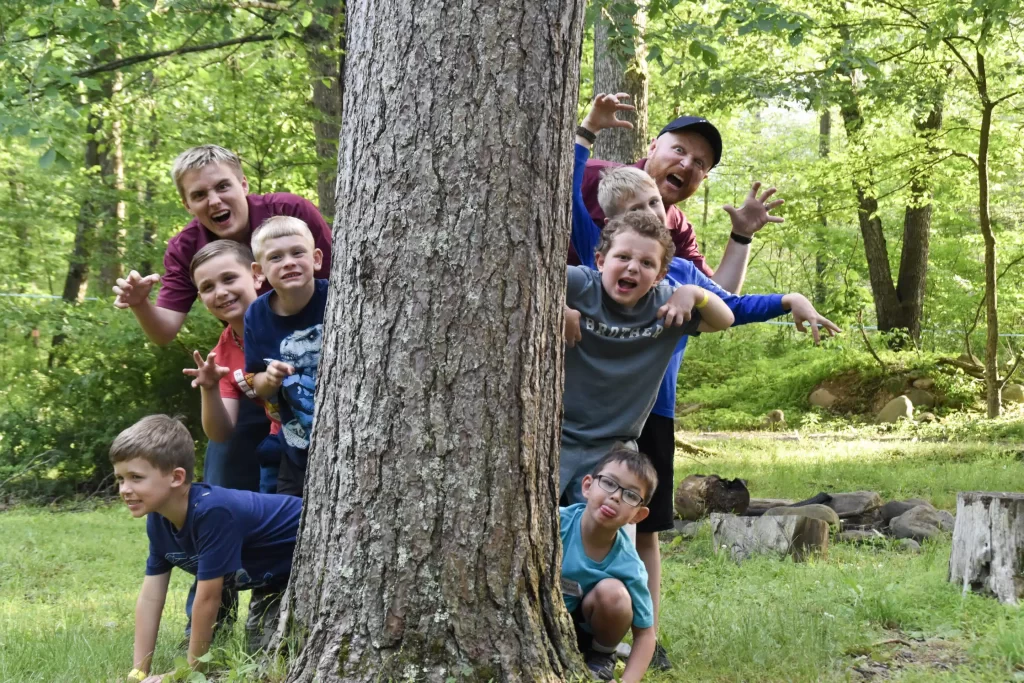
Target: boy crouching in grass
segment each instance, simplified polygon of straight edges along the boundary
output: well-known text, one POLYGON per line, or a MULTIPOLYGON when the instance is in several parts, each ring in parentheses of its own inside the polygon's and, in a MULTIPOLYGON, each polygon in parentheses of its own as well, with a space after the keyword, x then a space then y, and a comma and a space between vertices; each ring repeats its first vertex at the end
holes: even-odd
POLYGON ((135 518, 146 516, 150 549, 143 584, 137 601, 133 666, 127 680, 159 683, 166 674, 148 677, 171 573, 174 566, 198 578, 188 650, 188 663, 195 668, 209 648, 225 584, 253 591, 246 628, 250 650, 265 648, 276 627, 281 597, 288 582, 301 511, 301 500, 290 496, 263 494, 192 483, 195 458, 193 438, 184 425, 165 415, 147 416, 119 434, 111 446, 110 455, 121 496, 135 518))
POLYGON ((657 475, 647 456, 616 443, 582 481, 582 495, 586 502, 560 508, 560 521, 563 556, 561 586, 566 606, 572 615, 579 647, 593 676, 598 680, 612 680, 614 676, 616 647, 631 627, 633 634, 633 646, 622 679, 623 683, 640 681, 648 667, 655 648, 654 614, 646 570, 623 527, 643 520, 650 512, 646 506, 657 486, 657 475))

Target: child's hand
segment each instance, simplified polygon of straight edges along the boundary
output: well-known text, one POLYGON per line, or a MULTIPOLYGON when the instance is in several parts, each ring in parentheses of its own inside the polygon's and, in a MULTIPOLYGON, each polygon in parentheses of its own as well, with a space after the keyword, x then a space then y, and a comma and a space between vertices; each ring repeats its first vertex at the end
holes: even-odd
POLYGON ((691 319, 691 311, 703 298, 706 290, 694 285, 682 285, 676 289, 668 301, 658 310, 657 317, 664 318, 664 322, 667 327, 680 326, 691 319))
POLYGON ((293 366, 287 363, 276 360, 270 361, 265 372, 267 381, 275 388, 279 388, 285 379, 290 375, 294 374, 295 370, 293 366))
POLYGON ((564 306, 564 331, 565 343, 567 347, 572 348, 582 339, 580 321, 580 312, 567 306, 564 306))
POLYGON ((622 101, 629 98, 628 93, 607 94, 601 93, 596 96, 592 108, 585 117, 581 125, 594 133, 607 128, 622 128, 633 129, 633 123, 618 119, 615 114, 622 111, 635 111, 635 107, 622 101))
POLYGON ((162 683, 164 677, 172 675, 175 672, 168 672, 170 673, 149 676, 140 683, 162 683))
POLYGON ((833 323, 819 314, 808 299, 802 295, 795 292, 784 296, 782 302, 784 307, 789 309, 793 317, 796 329, 801 332, 806 331, 804 325, 808 323, 815 345, 820 344, 820 337, 819 326, 825 329, 831 337, 842 330, 833 323))
POLYGON ((157 274, 153 274, 143 277, 136 271, 132 269, 127 278, 117 278, 113 291, 116 296, 113 306, 120 309, 133 308, 147 301, 153 286, 161 277, 157 274))
POLYGON ((230 368, 217 365, 215 352, 210 352, 205 361, 197 349, 194 353, 194 360, 197 366, 195 369, 189 368, 183 369, 183 374, 194 378, 191 384, 192 388, 201 387, 208 390, 215 388, 221 379, 225 376, 230 373, 230 368))

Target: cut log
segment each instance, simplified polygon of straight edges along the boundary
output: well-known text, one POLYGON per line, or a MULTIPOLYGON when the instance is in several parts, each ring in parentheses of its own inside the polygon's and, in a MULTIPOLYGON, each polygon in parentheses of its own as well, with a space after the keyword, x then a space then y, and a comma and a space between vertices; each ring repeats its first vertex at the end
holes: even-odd
POLYGON ((715 550, 727 550, 734 561, 741 561, 757 554, 771 554, 780 557, 792 555, 795 561, 803 561, 813 554, 827 554, 829 539, 829 525, 821 520, 794 516, 772 517, 742 517, 730 514, 712 513, 710 517, 715 550))
POLYGON ((962 585, 964 594, 969 590, 992 595, 1005 604, 1018 605, 1024 596, 1024 494, 995 492, 959 492, 948 578, 950 582, 962 585))
POLYGON ((712 512, 730 512, 741 514, 746 511, 750 501, 750 495, 743 481, 739 479, 722 479, 716 475, 702 475, 697 474, 687 476, 678 486, 675 495, 675 510, 681 519, 692 521, 698 520, 712 512))

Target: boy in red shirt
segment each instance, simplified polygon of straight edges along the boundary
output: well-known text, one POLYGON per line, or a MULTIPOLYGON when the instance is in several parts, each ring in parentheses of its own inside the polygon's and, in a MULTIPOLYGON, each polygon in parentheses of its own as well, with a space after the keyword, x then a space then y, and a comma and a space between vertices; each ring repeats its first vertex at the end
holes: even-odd
POLYGON ((217 240, 204 247, 193 257, 190 270, 199 297, 210 313, 227 324, 215 347, 204 360, 199 351, 193 351, 197 368, 184 368, 183 373, 194 378, 191 386, 201 389, 203 429, 209 439, 218 442, 227 442, 234 432, 241 400, 253 400, 264 407, 271 422, 270 434, 260 445, 257 454, 260 459, 260 493, 276 493, 277 472, 282 454, 279 437, 281 426, 276 404, 259 399, 253 388, 253 373, 244 373, 244 316, 250 305, 258 296, 256 279, 252 272, 253 254, 248 246, 231 240, 217 240))

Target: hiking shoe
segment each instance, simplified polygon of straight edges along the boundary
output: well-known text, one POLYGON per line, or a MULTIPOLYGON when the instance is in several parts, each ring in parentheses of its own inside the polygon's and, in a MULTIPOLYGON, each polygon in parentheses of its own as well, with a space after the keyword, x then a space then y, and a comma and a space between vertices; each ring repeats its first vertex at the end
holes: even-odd
POLYGON ((590 648, 585 657, 585 661, 591 673, 593 680, 606 681, 610 681, 614 679, 614 674, 616 663, 615 653, 602 653, 590 648))
POLYGON ((673 665, 669 659, 666 651, 659 641, 656 645, 655 650, 648 668, 660 671, 667 671, 672 669, 673 665))

